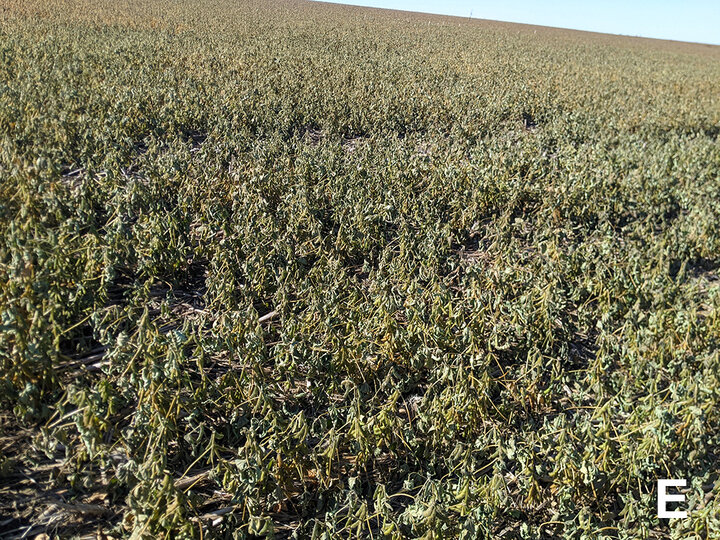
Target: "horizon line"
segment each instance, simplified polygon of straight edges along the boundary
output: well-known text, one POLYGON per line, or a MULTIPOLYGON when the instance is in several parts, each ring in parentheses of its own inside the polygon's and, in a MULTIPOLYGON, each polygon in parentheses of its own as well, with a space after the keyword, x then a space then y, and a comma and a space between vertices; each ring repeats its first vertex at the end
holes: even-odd
POLYGON ((585 29, 565 26, 553 26, 519 21, 515 20, 491 19, 473 16, 472 12, 467 16, 437 12, 421 11, 385 7, 371 6, 350 2, 346 0, 305 0, 313 3, 320 4, 342 5, 350 7, 410 14, 423 15, 429 15, 441 17, 447 17, 464 20, 471 20, 489 22, 495 22, 507 24, 531 26, 539 28, 562 30, 568 30, 577 32, 602 35, 606 36, 669 42, 674 43, 706 46, 713 47, 720 47, 720 41, 715 43, 711 42, 697 41, 692 41, 632 34, 624 34, 585 29))

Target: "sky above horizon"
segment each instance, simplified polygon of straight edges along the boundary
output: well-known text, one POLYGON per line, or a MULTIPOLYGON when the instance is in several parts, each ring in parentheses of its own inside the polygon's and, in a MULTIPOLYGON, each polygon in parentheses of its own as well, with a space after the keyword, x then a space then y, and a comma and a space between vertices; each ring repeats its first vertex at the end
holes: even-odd
POLYGON ((584 1, 558 0, 508 0, 501 2, 480 0, 324 0, 336 3, 450 15, 502 21, 515 22, 616 34, 705 43, 720 45, 720 0, 588 0, 584 1))

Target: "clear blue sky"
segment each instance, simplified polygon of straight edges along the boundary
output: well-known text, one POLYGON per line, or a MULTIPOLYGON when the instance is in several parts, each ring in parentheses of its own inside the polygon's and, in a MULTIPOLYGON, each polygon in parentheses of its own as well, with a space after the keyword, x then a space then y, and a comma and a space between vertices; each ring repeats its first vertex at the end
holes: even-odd
POLYGON ((500 1, 472 0, 328 0, 338 3, 452 15, 477 18, 525 23, 627 35, 716 44, 720 44, 720 0, 504 0, 500 1))

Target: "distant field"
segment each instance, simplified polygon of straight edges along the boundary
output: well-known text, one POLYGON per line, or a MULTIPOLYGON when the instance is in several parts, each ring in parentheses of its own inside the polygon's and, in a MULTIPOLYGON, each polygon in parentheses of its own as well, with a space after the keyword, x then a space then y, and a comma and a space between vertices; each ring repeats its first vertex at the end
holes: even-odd
POLYGON ((720 520, 720 47, 619 37, 512 24, 293 1, 167 0, 0 0, 0 536, 176 538, 493 538, 719 538, 720 520), (688 478, 687 520, 658 520, 655 485, 659 478, 688 478))

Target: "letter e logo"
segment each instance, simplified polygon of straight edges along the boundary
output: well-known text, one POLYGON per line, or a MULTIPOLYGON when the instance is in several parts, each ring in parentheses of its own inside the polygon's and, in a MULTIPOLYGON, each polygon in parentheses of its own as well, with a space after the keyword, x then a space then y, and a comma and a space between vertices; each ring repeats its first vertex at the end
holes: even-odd
POLYGON ((667 494, 667 487, 686 487, 687 481, 683 479, 660 479, 658 482, 658 517, 661 519, 671 519, 676 518, 683 519, 687 517, 687 511, 667 511, 667 503, 672 502, 685 502, 685 495, 679 494, 677 495, 667 494))

